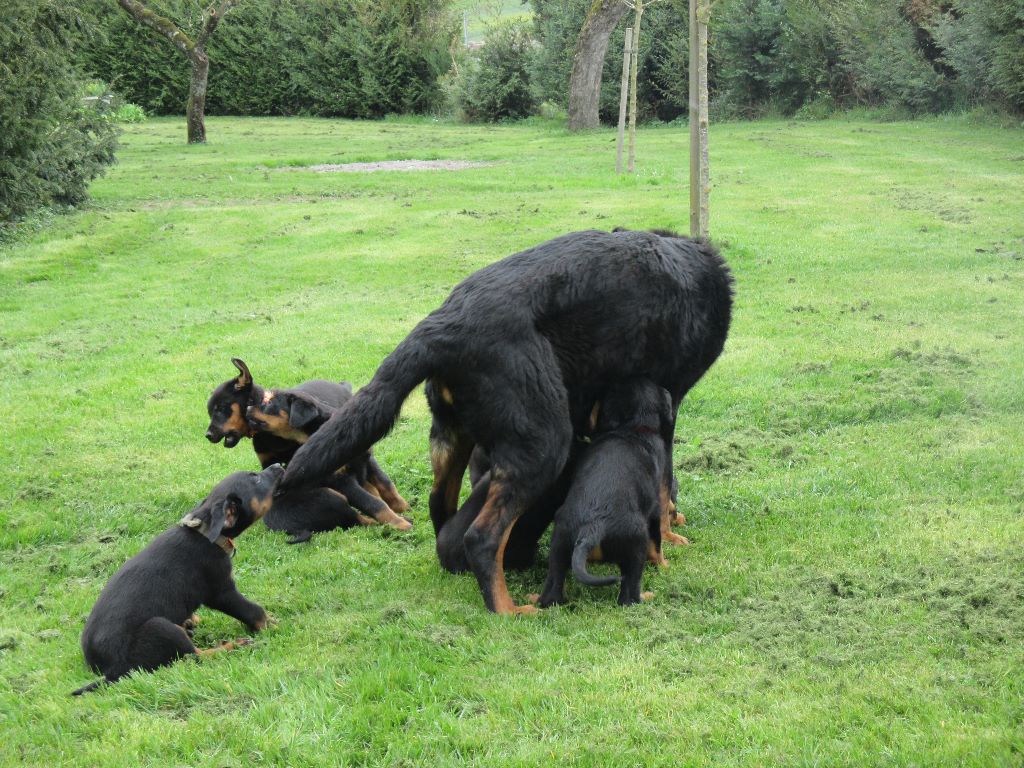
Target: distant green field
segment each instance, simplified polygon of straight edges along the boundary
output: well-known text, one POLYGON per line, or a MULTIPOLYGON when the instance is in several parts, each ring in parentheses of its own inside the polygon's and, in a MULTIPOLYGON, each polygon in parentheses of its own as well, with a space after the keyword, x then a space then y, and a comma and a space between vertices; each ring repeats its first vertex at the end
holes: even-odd
POLYGON ((458 0, 453 5, 461 24, 464 18, 467 32, 470 43, 483 42, 488 26, 498 23, 518 19, 529 19, 532 15, 532 10, 528 2, 521 0, 458 0))
MULTIPOLYGON (((234 569, 240 588, 280 620, 250 648, 137 676, 77 700, 67 693, 92 679, 77 645, 84 620, 108 576, 232 470, 256 467, 247 443, 231 451, 205 441, 205 401, 212 387, 234 374, 230 357, 245 358, 259 383, 284 386, 317 376, 365 383, 393 346, 467 274, 501 257, 572 230, 620 226, 687 228, 686 127, 640 129, 636 176, 615 176, 613 130, 572 135, 553 125, 468 126, 419 120, 374 122, 210 118, 208 146, 186 147, 182 120, 155 120, 127 129, 118 165, 94 186, 93 204, 0 248, 0 386, 9 448, 0 499, 0 765, 23 766, 529 766, 1020 765, 1024 751, 1024 214, 1024 133, 953 119, 887 124, 848 121, 743 123, 712 126, 712 233, 736 276, 735 322, 723 356, 682 406, 675 460, 692 546, 668 551, 669 567, 644 577, 654 602, 620 610, 613 591, 570 586, 571 605, 518 619, 487 614, 472 576, 446 575, 436 562, 426 500, 430 482, 427 408, 417 392, 376 454, 412 504, 413 531, 372 528, 324 534, 294 548, 261 527, 241 536, 234 569), (313 173, 302 165, 402 159, 472 159, 489 165, 462 171, 313 173)), ((235 621, 205 609, 196 640, 204 646, 245 633, 235 621)), ((541 564, 509 579, 517 601, 543 584, 541 564)))

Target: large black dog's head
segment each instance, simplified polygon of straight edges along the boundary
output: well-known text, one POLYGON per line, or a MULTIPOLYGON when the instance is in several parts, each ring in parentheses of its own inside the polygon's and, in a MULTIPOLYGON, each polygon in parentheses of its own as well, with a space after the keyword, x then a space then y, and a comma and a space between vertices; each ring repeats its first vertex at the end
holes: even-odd
POLYGON ((596 421, 596 432, 600 433, 625 428, 644 429, 665 435, 672 424, 671 395, 664 389, 646 378, 638 377, 619 381, 611 385, 601 400, 596 421))
POLYGON ((222 536, 233 539, 267 514, 272 505, 274 488, 285 472, 280 464, 274 464, 259 472, 238 471, 228 476, 214 487, 206 498, 186 516, 185 526, 199 528, 212 543, 222 536))
POLYGON ((214 443, 224 440, 225 447, 232 448, 244 437, 252 437, 252 431, 246 419, 246 411, 253 389, 253 379, 245 363, 236 357, 231 361, 239 371, 239 377, 227 381, 216 388, 209 399, 207 405, 210 423, 206 433, 207 439, 214 443))
POLYGON ((301 444, 329 418, 332 412, 325 404, 305 393, 293 391, 266 390, 261 402, 248 407, 245 414, 250 429, 254 432, 266 432, 301 444))

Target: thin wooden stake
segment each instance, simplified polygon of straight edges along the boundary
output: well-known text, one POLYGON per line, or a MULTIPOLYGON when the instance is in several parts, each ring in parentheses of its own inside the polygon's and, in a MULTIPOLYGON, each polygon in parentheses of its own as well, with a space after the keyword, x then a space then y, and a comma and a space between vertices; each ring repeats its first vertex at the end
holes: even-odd
POLYGON ((696 238, 706 238, 709 234, 709 194, 708 113, 707 34, 709 8, 707 0, 689 0, 690 45, 689 74, 690 172, 690 235, 696 238))
POLYGON ((633 29, 632 48, 630 59, 631 66, 630 77, 628 161, 628 171, 632 174, 635 170, 636 116, 637 108, 637 77, 640 22, 643 11, 643 0, 635 0, 635 20, 633 29))
POLYGON ((633 29, 627 27, 625 31, 624 52, 620 92, 620 100, 616 160, 616 173, 621 174, 623 170, 622 166, 624 135, 629 85, 629 76, 631 65, 632 37, 633 29))

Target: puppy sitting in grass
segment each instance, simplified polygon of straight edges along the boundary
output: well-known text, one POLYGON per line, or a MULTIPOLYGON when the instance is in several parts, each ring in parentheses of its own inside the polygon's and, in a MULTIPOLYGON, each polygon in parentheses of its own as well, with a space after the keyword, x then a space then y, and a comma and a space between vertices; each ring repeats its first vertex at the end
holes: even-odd
POLYGON ((269 511, 275 485, 284 472, 278 463, 259 472, 236 472, 219 483, 201 503, 121 567, 103 589, 87 621, 81 643, 87 663, 104 678, 72 692, 76 696, 96 688, 104 682, 114 682, 135 669, 151 671, 185 656, 207 654, 245 644, 247 640, 224 643, 214 649, 198 650, 191 640, 191 629, 198 620, 193 613, 204 604, 241 621, 251 632, 261 631, 270 622, 265 609, 240 594, 232 577, 233 539, 269 511))
POLYGON ((614 385, 602 400, 593 442, 580 453, 565 502, 555 514, 555 527, 551 540, 548 575, 538 603, 542 607, 565 603, 564 586, 567 572, 570 568, 578 581, 589 586, 606 586, 620 582, 619 605, 630 605, 653 596, 641 591, 641 577, 647 560, 661 563, 661 510, 659 487, 666 455, 666 441, 671 439, 671 401, 668 392, 645 378, 635 378, 614 385), (601 560, 618 564, 622 576, 594 576, 587 571, 587 558, 597 549, 601 560))

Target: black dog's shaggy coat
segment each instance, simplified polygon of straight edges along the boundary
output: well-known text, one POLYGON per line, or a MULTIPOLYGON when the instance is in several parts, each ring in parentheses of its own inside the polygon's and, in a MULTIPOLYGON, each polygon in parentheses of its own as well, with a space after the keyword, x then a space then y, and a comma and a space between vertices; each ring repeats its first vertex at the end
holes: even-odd
MULTIPOLYGON (((517 519, 561 475, 574 434, 582 434, 596 399, 615 381, 643 375, 670 392, 674 415, 683 397, 721 354, 729 326, 732 298, 730 273, 711 245, 664 233, 586 231, 563 236, 480 269, 457 286, 441 306, 421 321, 379 367, 372 380, 295 454, 282 481, 282 491, 317 483, 382 438, 392 426, 407 395, 426 378, 432 414, 431 449, 434 479, 429 512, 438 531, 456 511, 463 474, 474 446, 481 445, 491 460, 492 474, 486 502, 465 535, 466 554, 490 611, 519 611, 506 590, 502 561, 509 531, 517 519)), ((662 489, 667 510, 670 472, 667 468, 662 489)))
POLYGON ((566 501, 555 514, 547 579, 539 600, 540 607, 563 603, 565 578, 570 567, 577 580, 591 586, 605 586, 620 582, 619 605, 628 605, 641 601, 641 573, 652 554, 660 558, 661 534, 661 501, 659 492, 666 452, 662 436, 672 421, 671 400, 667 392, 645 378, 615 384, 601 400, 597 431, 590 445, 582 450, 575 464, 566 501), (595 577, 586 570, 587 555, 599 547, 604 561, 617 563, 622 577, 595 577))
MULTIPOLYGON (((136 669, 150 671, 188 655, 203 653, 195 648, 186 627, 200 604, 218 610, 241 621, 250 631, 261 631, 269 622, 265 610, 239 593, 232 576, 233 539, 262 517, 271 506, 274 486, 284 472, 279 465, 272 465, 261 472, 237 472, 224 479, 183 520, 154 539, 146 548, 126 562, 105 585, 87 620, 80 642, 89 667, 103 675, 106 682, 113 682, 136 669)), ((92 690, 104 681, 98 681, 73 692, 77 695, 92 690)))

